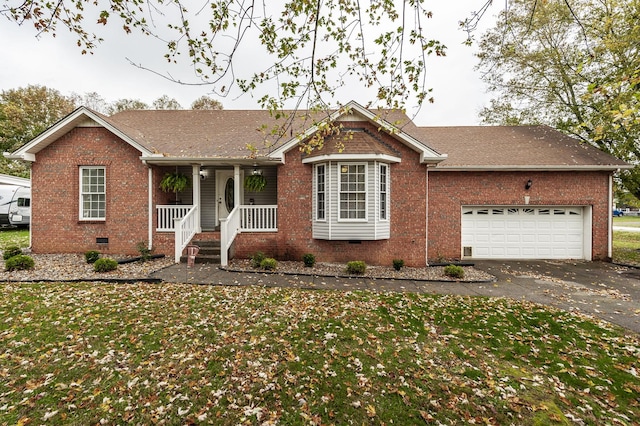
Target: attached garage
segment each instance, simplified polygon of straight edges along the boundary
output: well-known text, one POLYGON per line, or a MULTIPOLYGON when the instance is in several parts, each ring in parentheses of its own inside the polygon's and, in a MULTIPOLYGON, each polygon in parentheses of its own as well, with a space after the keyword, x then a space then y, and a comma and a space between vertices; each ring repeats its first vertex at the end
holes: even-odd
POLYGON ((591 208, 576 206, 525 206, 462 206, 462 254, 463 258, 493 259, 591 259, 591 208))

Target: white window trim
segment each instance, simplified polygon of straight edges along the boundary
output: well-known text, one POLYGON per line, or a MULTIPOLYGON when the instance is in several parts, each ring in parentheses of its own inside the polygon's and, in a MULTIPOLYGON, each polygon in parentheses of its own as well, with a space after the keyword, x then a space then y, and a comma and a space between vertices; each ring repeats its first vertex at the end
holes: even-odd
POLYGON ((336 199, 337 205, 337 221, 340 222, 365 223, 369 221, 369 195, 368 162, 337 162, 337 195, 336 199), (342 218, 341 215, 342 210, 341 207, 341 193, 342 195, 341 186, 342 176, 341 169, 343 165, 347 166, 364 166, 364 182, 365 192, 364 190, 365 197, 364 214, 365 212, 364 218, 342 218))
POLYGON ((377 179, 378 209, 378 221, 383 222, 389 222, 390 218, 390 180, 389 176, 390 168, 387 163, 377 163, 378 169, 377 179), (381 202, 380 180, 381 170, 383 166, 386 172, 385 175, 385 216, 383 219, 381 216, 380 202, 381 202))
POLYGON ((314 217, 315 221, 320 222, 327 222, 328 210, 328 176, 330 168, 328 164, 322 163, 324 164, 316 164, 314 168, 315 176, 315 182, 314 193, 315 197, 314 210, 314 217), (319 194, 318 187, 319 182, 318 177, 318 170, 322 166, 324 169, 324 217, 319 219, 318 212, 318 203, 319 201, 318 192, 319 194))
POLYGON ((83 184, 82 179, 84 170, 101 169, 104 171, 105 201, 105 205, 106 203, 106 193, 107 175, 105 166, 79 166, 79 196, 78 200, 79 214, 79 221, 106 221, 106 205, 105 206, 105 210, 104 217, 84 217, 83 198, 83 184))

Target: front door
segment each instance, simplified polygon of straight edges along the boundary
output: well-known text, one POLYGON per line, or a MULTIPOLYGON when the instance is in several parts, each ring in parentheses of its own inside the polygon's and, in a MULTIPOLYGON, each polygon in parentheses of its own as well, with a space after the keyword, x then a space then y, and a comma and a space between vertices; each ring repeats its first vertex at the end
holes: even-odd
MULTIPOLYGON (((226 218, 235 207, 234 199, 235 191, 234 174, 234 170, 221 170, 216 172, 216 192, 218 225, 220 219, 226 218)), ((242 192, 240 195, 240 200, 242 197, 242 192)), ((240 186, 241 190, 242 186, 240 186)))

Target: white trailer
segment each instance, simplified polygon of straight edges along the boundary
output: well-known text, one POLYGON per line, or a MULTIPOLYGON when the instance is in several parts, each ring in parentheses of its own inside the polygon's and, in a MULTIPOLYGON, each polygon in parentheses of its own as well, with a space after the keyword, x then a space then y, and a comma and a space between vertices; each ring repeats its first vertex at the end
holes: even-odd
POLYGON ((30 187, 15 185, 0 185, 0 226, 28 226, 30 223, 31 207, 31 191, 30 187))

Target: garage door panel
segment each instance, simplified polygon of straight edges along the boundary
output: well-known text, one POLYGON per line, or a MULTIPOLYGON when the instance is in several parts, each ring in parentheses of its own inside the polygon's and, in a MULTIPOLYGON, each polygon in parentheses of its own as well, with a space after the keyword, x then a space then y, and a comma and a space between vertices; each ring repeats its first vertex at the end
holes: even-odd
POLYGON ((471 247, 471 257, 478 258, 545 259, 559 259, 563 258, 580 259, 584 258, 583 215, 583 207, 465 207, 462 217, 462 241, 464 247, 471 247))

